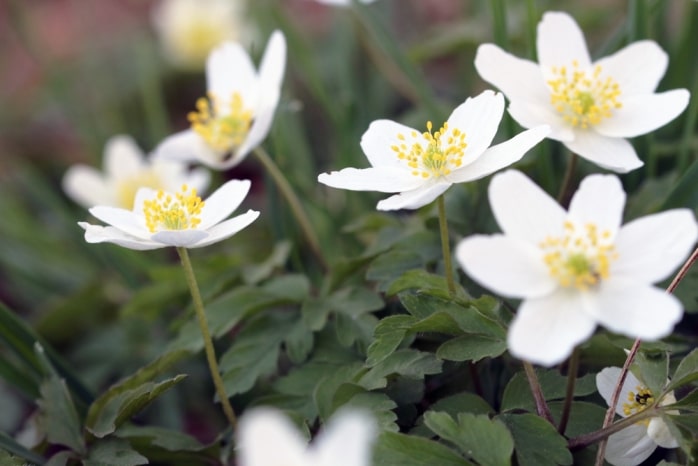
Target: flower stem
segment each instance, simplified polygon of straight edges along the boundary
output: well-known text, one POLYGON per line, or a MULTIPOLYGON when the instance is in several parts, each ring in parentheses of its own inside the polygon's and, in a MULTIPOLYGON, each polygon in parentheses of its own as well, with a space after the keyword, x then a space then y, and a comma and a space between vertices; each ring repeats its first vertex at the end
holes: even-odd
POLYGON ((444 260, 445 273, 449 294, 454 297, 456 291, 451 258, 449 239, 449 235, 446 215, 444 195, 443 194, 438 197, 437 201, 439 217, 440 235, 441 236, 442 252, 444 260))
MULTIPOLYGON (((614 416, 616 406, 620 397, 620 393, 629 369, 640 347, 641 341, 639 337, 634 343, 621 370, 619 379, 614 389, 602 427, 602 431, 607 428, 612 421, 614 416)), ((696 248, 679 270, 666 290, 669 294, 673 293, 677 286, 683 279, 698 258, 698 248, 696 248)), ((599 445, 595 465, 598 466, 603 465, 607 439, 603 437, 599 445)))
POLYGON ((569 418, 572 403, 574 396, 574 392, 577 375, 578 375, 579 361, 580 356, 578 347, 575 347, 569 360, 565 398, 560 420, 558 427, 558 432, 563 436, 566 429, 569 418))
MULTIPOLYGON (((648 408, 616 422, 605 428, 586 434, 581 435, 573 438, 568 441, 568 448, 573 451, 580 449, 600 441, 604 441, 611 435, 620 431, 641 421, 657 415, 656 409, 648 408)), ((602 463, 603 465, 603 456, 602 463)))
POLYGON ((533 365, 527 361, 522 361, 526 376, 527 377, 536 406, 537 414, 549 422, 554 425, 554 422, 550 411, 546 401, 542 392, 542 389, 533 365))
POLYGON ((217 394, 221 402, 224 413, 232 428, 234 429, 236 425, 236 417, 225 390, 218 365, 211 337, 199 288, 194 273, 187 249, 183 247, 177 247, 177 251, 184 269, 186 278, 192 297, 195 311, 203 338, 205 352, 210 372, 215 388, 217 394))
POLYGON ((578 159, 578 157, 576 154, 572 153, 568 162, 561 187, 557 197, 557 201, 564 207, 567 207, 570 199, 570 192, 572 187, 572 183, 578 159))
POLYGON ((287 179, 266 151, 259 145, 254 151, 256 156, 274 180, 282 195, 288 203, 295 218, 299 225, 304 236, 309 244, 311 250, 322 267, 327 270, 328 266, 321 249, 319 241, 311 225, 309 218, 304 210, 300 201, 287 179))

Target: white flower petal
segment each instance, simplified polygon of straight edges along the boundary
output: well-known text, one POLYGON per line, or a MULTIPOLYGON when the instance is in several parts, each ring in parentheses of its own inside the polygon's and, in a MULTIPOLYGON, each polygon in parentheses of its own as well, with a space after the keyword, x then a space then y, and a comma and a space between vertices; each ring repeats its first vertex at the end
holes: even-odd
POLYGON ((541 126, 523 132, 517 135, 513 138, 488 149, 473 162, 465 166, 455 170, 446 177, 449 182, 456 183, 472 181, 486 176, 493 173, 514 163, 521 159, 525 153, 549 134, 550 130, 549 126, 541 126))
POLYGON ((285 37, 281 31, 275 30, 270 37, 265 51, 260 63, 259 70, 259 79, 262 84, 262 88, 280 88, 282 83, 286 61, 286 42, 285 37))
POLYGON ((540 250, 529 244, 510 237, 499 235, 486 236, 482 235, 475 235, 462 240, 458 245, 455 252, 456 259, 468 275, 482 285, 503 296, 521 298, 538 297, 551 293, 557 286, 557 282, 549 276, 549 272, 542 259, 540 250))
POLYGON ((247 195, 252 183, 248 180, 230 180, 221 186, 204 201, 204 205, 201 210, 200 219, 200 223, 196 229, 207 230, 229 216, 240 205, 247 195))
POLYGON ((640 167, 644 164, 638 157, 634 149, 630 143, 624 139, 607 137, 597 133, 592 130, 581 130, 575 132, 575 138, 571 141, 563 141, 563 144, 571 151, 603 168, 609 169, 619 173, 625 173, 640 167))
POLYGON ((243 229, 253 222, 259 215, 258 211, 249 210, 245 213, 222 222, 214 226, 207 230, 208 236, 201 240, 189 246, 191 248, 199 248, 227 239, 243 229))
POLYGON ((62 180, 62 186, 67 195, 76 202, 87 208, 99 205, 115 205, 114 193, 109 184, 104 178, 102 173, 91 167, 84 165, 77 165, 69 168, 62 180))
POLYGON ((621 100, 624 100, 625 96, 632 96, 636 94, 649 94, 654 91, 665 73, 668 63, 668 56, 655 42, 648 40, 642 40, 630 44, 613 54, 599 60, 593 64, 601 67, 602 76, 610 76, 618 83, 621 91, 621 100))
POLYGON ((178 247, 191 247, 197 243, 203 241, 209 236, 208 232, 201 230, 188 229, 184 230, 165 230, 159 231, 152 235, 151 239, 156 242, 169 246, 178 247))
POLYGON ((398 194, 381 201, 377 205, 377 209, 381 210, 417 209, 430 203, 447 190, 452 185, 449 183, 441 182, 437 182, 433 184, 428 184, 416 189, 398 194))
POLYGON ((665 421, 660 417, 654 417, 650 419, 647 431, 648 436, 658 445, 664 448, 676 448, 680 445, 676 438, 675 439, 665 421))
POLYGON ((251 98, 257 95, 257 73, 249 56, 242 46, 238 43, 228 41, 217 47, 209 54, 206 67, 207 89, 217 97, 223 99, 229 99, 236 91, 241 95, 243 102, 255 101, 251 98))
POLYGON ((411 174, 409 170, 403 168, 383 167, 372 167, 364 169, 347 168, 329 173, 323 173, 318 176, 318 181, 328 186, 336 188, 358 191, 374 191, 392 193, 413 190, 425 184, 425 179, 411 174))
POLYGON ((654 340, 667 336, 682 316, 682 307, 678 299, 657 288, 645 285, 640 285, 612 277, 602 282, 598 291, 595 295, 595 305, 593 309, 596 318, 601 325, 614 332, 634 338, 640 338, 644 340, 654 340))
POLYGON ((410 141, 412 132, 416 134, 419 141, 422 141, 422 132, 396 122, 389 120, 375 120, 369 126, 362 136, 360 145, 372 167, 394 167, 403 169, 407 167, 406 162, 399 159, 397 155, 391 148, 393 146, 399 146, 402 142, 397 138, 400 133, 410 141))
POLYGON ((98 219, 122 231, 127 234, 139 239, 148 240, 151 235, 146 228, 144 218, 128 210, 106 206, 96 206, 89 209, 89 212, 98 219))
POLYGON ((600 234, 605 231, 610 232, 613 238, 619 229, 622 222, 622 217, 626 196, 619 179, 613 175, 591 175, 583 179, 578 189, 571 199, 569 210, 569 217, 579 226, 590 224, 597 225, 600 234))
POLYGON ((372 451, 371 446, 377 435, 375 422, 369 414, 363 411, 353 411, 346 410, 336 413, 316 439, 312 448, 317 460, 316 466, 367 466, 371 464, 372 451))
POLYGON ((237 434, 238 438, 238 459, 241 466, 268 466, 273 465, 308 466, 305 457, 306 442, 299 434, 294 426, 279 412, 265 408, 255 408, 242 416, 237 434))
POLYGON ((574 139, 574 131, 562 118, 549 103, 549 97, 544 101, 534 102, 516 101, 512 101, 507 109, 509 113, 523 128, 533 128, 543 124, 550 125, 551 132, 547 137, 554 140, 563 141, 569 141, 574 139))
POLYGON ((622 107, 613 111, 613 116, 602 120, 595 128, 598 133, 611 137, 633 137, 650 132, 670 122, 683 112, 688 104, 690 93, 684 89, 676 89, 657 94, 634 95, 622 99, 622 107))
MULTIPOLYGON (((209 171, 203 168, 197 168, 192 170, 186 177, 183 184, 186 184, 191 188, 195 189, 199 195, 205 193, 209 185, 211 176, 209 171)), ((177 190, 180 186, 176 186, 177 190)))
POLYGON ((592 335, 596 326, 596 322, 588 313, 584 295, 562 289, 541 298, 526 299, 521 305, 509 329, 508 340, 508 347, 513 356, 548 367, 561 362, 569 356, 574 348, 592 335))
POLYGON ((106 242, 115 244, 129 249, 138 250, 150 250, 164 247, 166 245, 152 241, 133 237, 114 227, 110 226, 105 227, 91 224, 84 222, 77 222, 85 231, 85 242, 94 244, 106 242))
POLYGON ((490 145, 496 133, 504 111, 504 98, 502 94, 487 90, 477 96, 468 98, 453 111, 448 120, 449 130, 458 129, 464 132, 467 145, 465 151, 463 163, 467 164, 477 159, 490 145))
MULTIPOLYGON (((607 367, 600 371, 596 376, 596 381, 597 389, 606 402, 610 407, 612 396, 619 379, 621 372, 621 368, 617 367, 607 367)), ((618 401, 615 407, 615 412, 622 417, 627 417, 622 408, 623 404, 627 401, 629 392, 637 392, 637 385, 643 385, 630 370, 627 374, 622 387, 618 401)))
POLYGON ((143 170, 144 166, 144 154, 131 137, 123 135, 119 135, 109 139, 105 145, 104 154, 104 164, 107 175, 117 180, 130 177, 137 174, 143 170))
POLYGON ((571 65, 573 60, 577 61, 581 69, 590 68, 591 62, 585 39, 581 30, 576 22, 569 14, 562 12, 546 12, 538 25, 537 34, 537 51, 539 62, 544 69, 554 66, 571 65))
POLYGON ((652 454, 656 448, 656 444, 647 434, 647 428, 642 424, 635 424, 613 434, 609 437, 606 449, 605 458, 609 463, 615 466, 635 466, 640 464, 652 454))
POLYGON ((209 167, 218 169, 221 164, 219 155, 212 151, 203 139, 197 134, 193 130, 189 129, 167 137, 157 146, 152 157, 179 161, 182 162, 198 162, 203 163, 209 167))
POLYGON ((566 215, 564 209, 552 198, 532 181, 520 172, 513 170, 509 170, 494 176, 489 187, 489 197, 492 210, 498 224, 505 234, 536 244, 550 236, 558 236, 562 231, 566 215))
MULTIPOLYGON (((538 64, 528 60, 521 59, 512 55, 493 44, 483 44, 478 47, 474 63, 476 69, 482 78, 496 87, 511 101, 538 102, 544 102, 549 100, 549 91, 544 82, 541 70, 538 64)), ((531 126, 536 126, 541 123, 537 123, 531 126)))
POLYGON ((676 209, 640 218, 625 225, 621 228, 615 242, 618 259, 611 264, 611 275, 633 280, 643 283, 655 283, 668 277, 685 259, 691 251, 698 237, 698 227, 693 213, 687 209, 676 209))

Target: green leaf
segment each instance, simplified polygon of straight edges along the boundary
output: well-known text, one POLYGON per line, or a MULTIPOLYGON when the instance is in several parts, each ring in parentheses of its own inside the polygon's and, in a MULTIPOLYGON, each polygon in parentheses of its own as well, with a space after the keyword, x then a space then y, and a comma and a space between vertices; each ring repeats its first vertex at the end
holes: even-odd
MULTIPOLYGON (((568 423, 564 435, 569 438, 588 433, 596 430, 603 424, 606 408, 597 404, 581 401, 574 401, 571 406, 568 423)), ((556 421, 560 419, 564 403, 563 401, 553 401, 548 403, 552 416, 556 421)))
POLYGON ((519 466, 546 466, 571 465, 573 461, 572 455, 567 448, 567 440, 559 434, 551 424, 536 415, 530 414, 510 414, 506 413, 495 417, 506 425, 513 436, 515 447, 516 458, 519 466))
POLYGON ((320 417, 325 421, 330 418, 335 409, 335 396, 340 387, 346 383, 354 384, 356 379, 365 371, 363 365, 358 362, 352 363, 347 363, 343 365, 327 368, 327 374, 318 383, 313 393, 313 397, 320 417))
POLYGON ((302 320, 299 319, 289 330, 284 342, 287 354, 291 362, 295 364, 299 364, 306 360, 313 348, 314 338, 312 331, 306 327, 302 320))
POLYGON ((448 413, 429 411, 424 414, 424 422, 436 435, 454 444, 464 454, 479 463, 495 466, 507 466, 511 464, 511 457, 515 446, 511 435, 504 424, 500 421, 491 419, 486 415, 476 415, 469 413, 460 413, 455 421, 448 413))
POLYGON ((209 446, 204 445, 194 438, 181 432, 159 427, 149 426, 123 425, 114 434, 120 438, 128 440, 131 446, 147 457, 151 463, 160 464, 165 464, 169 466, 207 466, 218 463, 220 456, 220 442, 215 441, 209 446))
POLYGON ((187 351, 172 351, 164 354, 151 363, 145 366, 130 376, 113 385, 97 399, 93 402, 88 411, 85 423, 88 426, 94 426, 98 417, 100 417, 107 404, 113 399, 133 390, 138 388, 151 381, 162 374, 183 358, 189 355, 187 351))
POLYGON ((270 277, 274 270, 283 266, 288 259, 291 248, 291 241, 280 241, 274 245, 272 252, 264 262, 244 266, 242 273, 244 282, 248 284, 256 284, 270 277))
POLYGON ((410 349, 402 349, 392 354, 368 370, 358 381, 359 384, 368 390, 373 390, 386 387, 388 375, 397 374, 416 379, 423 379, 426 374, 435 374, 441 371, 442 362, 437 359, 432 353, 421 352, 410 349))
POLYGON ((384 466, 474 466, 472 462, 467 461, 451 449, 439 443, 428 439, 392 432, 382 432, 374 448, 374 464, 384 466))
POLYGON ((469 361, 476 362, 486 357, 497 357, 506 351, 507 345, 505 340, 486 335, 469 334, 457 337, 444 342, 437 350, 436 354, 440 359, 455 361, 469 361))
POLYGON ((380 295, 370 289, 363 287, 352 287, 348 288, 344 288, 333 293, 329 298, 329 303, 332 309, 353 317, 369 312, 380 310, 384 307, 384 302, 380 295))
POLYGON ((366 273, 366 280, 380 282, 379 289, 383 290, 387 289, 388 285, 403 274, 407 270, 423 267, 423 259, 417 252, 405 251, 399 249, 395 249, 379 256, 372 261, 366 273))
POLYGON ((96 437, 102 438, 112 433, 121 425, 143 409, 163 393, 187 377, 186 375, 182 374, 163 381, 159 383, 147 382, 132 389, 120 392, 117 396, 111 397, 107 403, 97 412, 91 418, 92 422, 85 427, 96 437))
POLYGON ((641 351, 638 352, 631 368, 636 376, 649 388, 652 393, 658 394, 662 392, 667 383, 669 368, 669 357, 666 351, 652 352, 641 351))
POLYGON ((70 463, 70 461, 75 459, 75 453, 71 451, 64 451, 59 452, 51 457, 45 464, 45 466, 66 466, 73 463, 70 463))
POLYGON ((39 409, 39 421, 49 443, 67 446, 74 451, 83 454, 86 450, 82 433, 80 420, 69 391, 64 380, 54 376, 44 381, 40 388, 41 397, 37 402, 39 409))
MULTIPOLYGON (((5 433, 0 431, 0 452, 5 452, 5 454, 11 454, 22 459, 26 460, 19 463, 22 465, 26 465, 26 461, 28 461, 37 465, 42 465, 46 462, 44 458, 23 446, 5 433)), ((0 460, 4 459, 0 454, 0 460)), ((5 464, 1 460, 0 464, 5 464)))
POLYGON ((414 317, 407 315, 396 315, 383 318, 376 326, 374 330, 373 340, 367 350, 367 356, 366 365, 371 367, 383 360, 395 351, 400 345, 407 334, 408 330, 416 320, 414 317))
POLYGON ((110 438, 94 443, 91 447, 88 457, 83 462, 84 466, 136 466, 148 464, 148 459, 143 456, 133 449, 128 442, 122 439, 110 438))
MULTIPOLYGON (((417 269, 408 270, 392 282, 386 291, 386 296, 393 296, 401 292, 408 290, 417 290, 421 293, 427 294, 444 298, 449 298, 450 294, 445 276, 430 273, 422 268, 417 269)), ((465 299, 466 295, 463 289, 459 286, 459 292, 465 299)))
POLYGON ((27 462, 23 459, 12 455, 8 452, 2 449, 0 445, 0 463, 4 466, 26 466, 27 462))
POLYGON ((695 349, 682 359, 675 372, 671 382, 666 389, 667 391, 672 390, 692 382, 698 380, 698 349, 695 349))
MULTIPOLYGON (((523 372, 519 372, 514 375, 505 388, 502 399, 501 410, 504 411, 516 409, 523 409, 531 411, 535 411, 535 403, 531 394, 527 378, 523 372)), ((565 397, 567 377, 560 374, 556 370, 536 369, 536 373, 542 388, 545 399, 548 400, 561 399, 565 397)), ((575 396, 586 396, 596 392, 595 374, 588 374, 577 379, 574 392, 575 396)))
POLYGON ((359 386, 350 387, 349 384, 344 384, 337 392, 333 401, 334 405, 334 409, 333 413, 343 409, 352 410, 362 410, 369 411, 377 423, 380 431, 398 431, 399 429, 396 424, 397 416, 393 410, 398 406, 393 400, 383 393, 368 392, 361 390, 359 386))
POLYGON ((663 408, 669 409, 672 408, 680 408, 686 410, 694 411, 694 412, 698 411, 698 389, 695 389, 675 403, 670 405, 663 406, 663 408))

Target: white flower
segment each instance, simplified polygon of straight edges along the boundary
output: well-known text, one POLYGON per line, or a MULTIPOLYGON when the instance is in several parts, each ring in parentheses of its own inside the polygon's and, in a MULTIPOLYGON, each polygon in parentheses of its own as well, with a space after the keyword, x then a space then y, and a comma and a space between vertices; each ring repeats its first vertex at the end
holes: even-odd
POLYGON ((379 202, 377 206, 379 210, 414 209, 428 204, 444 192, 454 183, 468 182, 484 177, 521 159, 526 152, 550 132, 547 126, 538 127, 521 133, 509 140, 493 147, 489 147, 495 135, 504 110, 504 99, 502 94, 486 91, 473 98, 469 98, 454 110, 442 128, 434 132, 431 122, 427 122, 427 132, 422 132, 389 120, 373 121, 361 139, 361 146, 372 167, 363 169, 346 168, 336 172, 320 174, 317 181, 332 187, 360 191, 375 191, 398 194, 379 202))
POLYGON ((199 191, 204 192, 209 182, 209 173, 203 169, 188 170, 186 165, 178 161, 147 160, 132 138, 125 136, 114 136, 106 142, 104 154, 104 173, 87 165, 75 165, 66 172, 62 182, 64 191, 76 202, 88 208, 98 205, 103 205, 132 209, 136 192, 141 187, 170 190, 178 189, 182 184, 186 184, 199 191))
MULTIPOLYGON (((634 466, 641 463, 650 456, 657 446, 668 448, 675 448, 679 446, 678 441, 673 436, 664 420, 659 415, 635 424, 611 435, 608 440, 605 457, 608 462, 615 466, 634 466)), ((655 402, 654 394, 636 377, 632 373, 628 372, 620 394, 619 401, 615 408, 616 413, 623 417, 642 411, 655 402)), ((609 367, 602 370, 596 377, 597 390, 610 406, 612 395, 622 370, 617 367, 609 367)), ((675 403, 676 399, 673 391, 664 396, 658 405, 662 406, 675 403)))
POLYGON ((94 207, 88 210, 93 216, 109 225, 105 226, 92 225, 85 222, 78 222, 85 231, 85 240, 89 243, 113 243, 130 249, 146 250, 172 246, 176 247, 199 248, 226 239, 246 227, 258 217, 259 212, 250 210, 241 215, 225 220, 242 203, 250 188, 250 180, 230 180, 217 189, 204 203, 194 190, 183 184, 179 192, 173 193, 147 188, 138 189, 133 210, 102 206, 94 207))
POLYGON ((489 187, 491 209, 504 234, 470 236, 457 245, 456 258, 467 273, 478 282, 503 296, 524 299, 509 329, 508 346, 512 355, 550 367, 568 357, 574 347, 592 335, 598 323, 617 333, 646 340, 654 340, 666 336, 683 314, 679 300, 651 284, 668 277, 690 252, 698 235, 698 227, 691 210, 677 209, 644 217, 621 226, 625 197, 620 181, 614 175, 592 175, 584 179, 566 211, 522 173, 511 170, 494 177, 489 187))
MULTIPOLYGON (((349 6, 351 5, 353 0, 316 0, 317 2, 329 5, 338 6, 349 6)), ((376 0, 357 0, 363 3, 372 3, 376 0)))
POLYGON ((371 462, 371 450, 376 428, 374 420, 366 413, 359 411, 342 411, 333 417, 310 447, 291 422, 279 412, 266 408, 257 408, 242 416, 238 434, 238 458, 240 466, 369 466, 371 462))
POLYGON ((249 21, 244 20, 244 0, 162 0, 153 11, 153 23, 167 59, 175 65, 182 68, 196 70, 202 69, 208 55, 213 48, 225 41, 238 41, 251 35, 247 25, 249 21))
POLYGON ((171 158, 188 161, 198 161, 216 169, 227 169, 240 163, 249 152, 261 143, 269 132, 280 96, 282 81, 286 58, 286 42, 282 33, 276 30, 270 38, 257 73, 250 58, 239 43, 227 42, 216 48, 208 57, 206 70, 208 94, 207 98, 200 98, 196 104, 197 111, 189 114, 191 128, 166 138, 156 150, 156 157, 171 158))
POLYGON ((638 168, 643 164, 630 143, 624 139, 647 133, 671 121, 686 108, 690 93, 684 89, 653 93, 667 68, 668 59, 666 54, 654 41, 644 40, 633 43, 610 56, 592 63, 582 32, 574 20, 567 13, 547 12, 538 26, 537 53, 540 64, 518 58, 491 44, 483 44, 478 49, 475 61, 475 67, 483 79, 499 88, 510 99, 509 114, 526 129, 545 123, 552 127, 551 139, 559 140, 571 151, 602 167, 622 173, 638 168))

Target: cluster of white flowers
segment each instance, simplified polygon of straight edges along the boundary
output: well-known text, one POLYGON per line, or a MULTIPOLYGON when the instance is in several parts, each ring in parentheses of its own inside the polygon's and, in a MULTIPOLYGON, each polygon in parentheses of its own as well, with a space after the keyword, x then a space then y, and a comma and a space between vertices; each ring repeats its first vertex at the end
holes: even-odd
MULTIPOLYGON (((512 56, 491 43, 479 47, 474 67, 505 95, 488 90, 463 102, 440 127, 426 121, 426 130, 417 130, 387 119, 371 122, 360 143, 371 167, 349 168, 319 175, 318 182, 337 188, 395 194, 377 204, 379 210, 416 209, 432 202, 454 184, 481 179, 518 161, 544 137, 560 141, 571 151, 600 166, 623 174, 643 164, 626 138, 644 134, 672 120, 685 109, 690 94, 685 89, 654 93, 667 67, 667 55, 651 40, 631 44, 610 56, 592 63, 581 30, 566 13, 546 13, 538 27, 538 64, 512 56), (509 99, 509 114, 526 129, 512 139, 491 147, 505 108, 504 95, 509 99)), ((473 279, 501 296, 523 300, 509 329, 508 346, 512 355, 547 367, 561 362, 600 325, 619 334, 653 340, 667 336, 682 316, 680 301, 651 285, 669 276, 695 246, 698 229, 693 213, 683 208, 652 215, 622 225, 625 196, 620 180, 614 175, 591 175, 584 179, 566 210, 520 171, 510 170, 495 176, 489 186, 489 202, 502 234, 472 236, 459 242, 455 255, 463 270, 473 279)), ((89 243, 109 242, 139 251, 169 246, 192 248, 202 247, 229 237, 253 222, 260 213, 252 210, 227 220, 248 194, 250 181, 229 180, 204 201, 198 195, 209 184, 207 171, 187 169, 187 163, 196 162, 218 170, 238 165, 268 134, 279 99, 286 58, 286 44, 282 32, 273 32, 257 70, 240 43, 224 42, 207 55, 207 94, 196 102, 196 110, 189 115, 191 127, 162 141, 148 161, 128 136, 111 139, 105 151, 105 175, 85 166, 74 167, 65 175, 64 190, 108 226, 79 222, 89 243)), ((374 424, 364 416, 350 414, 329 427, 310 449, 278 413, 262 410, 247 414, 241 426, 239 441, 241 465, 264 466, 272 464, 354 466, 368 464, 374 424), (276 447, 266 448, 271 437, 276 447)), ((607 458, 614 465, 639 464, 659 445, 670 448, 677 446, 660 417, 645 424, 638 424, 611 437, 607 458)), ((608 401, 618 373, 612 367, 598 374, 599 391, 608 401)), ((631 375, 623 390, 636 393, 645 387, 631 375)), ((157 13, 158 23, 165 24, 167 15, 186 17, 163 9, 157 13)), ((348 5, 348 1, 322 0, 327 4, 348 5)), ((194 7, 181 0, 180 10, 194 7)), ((219 18, 233 14, 227 10, 216 14, 219 18)))

